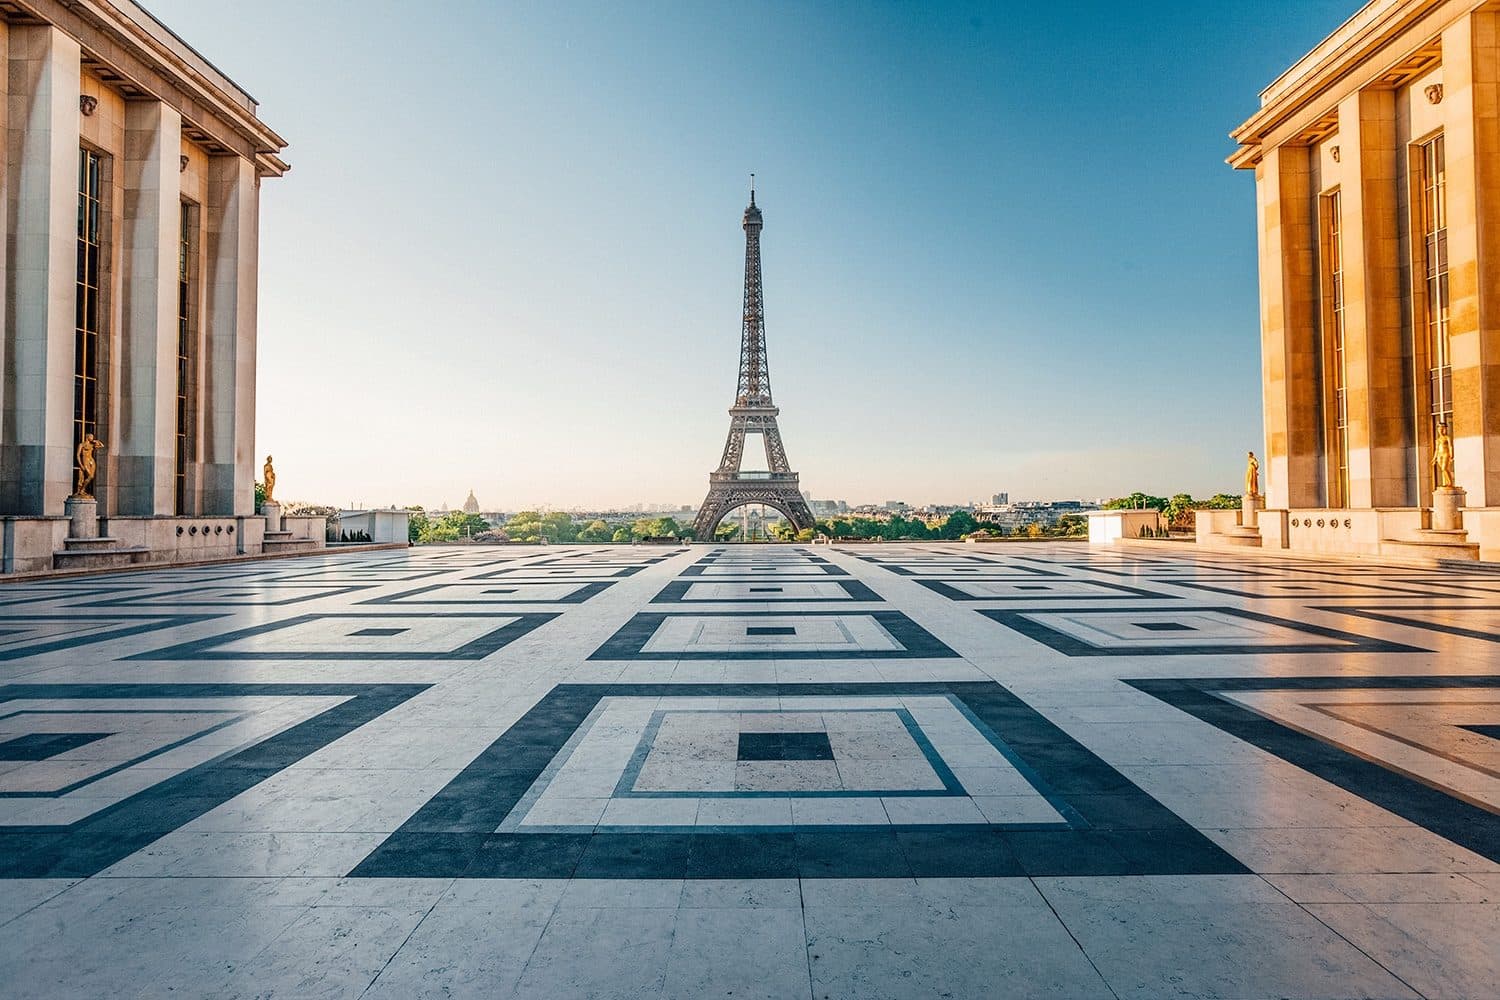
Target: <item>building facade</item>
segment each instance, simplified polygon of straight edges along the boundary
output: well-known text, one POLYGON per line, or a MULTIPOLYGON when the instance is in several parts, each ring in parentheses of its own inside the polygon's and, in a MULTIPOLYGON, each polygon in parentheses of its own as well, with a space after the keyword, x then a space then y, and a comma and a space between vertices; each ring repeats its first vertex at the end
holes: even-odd
POLYGON ((0 4, 0 54, 6 157, 0 176, 9 237, 0 249, 5 314, 0 407, 0 515, 5 521, 5 571, 43 570, 65 534, 64 502, 76 489, 78 443, 89 433, 103 441, 93 488, 103 532, 168 559, 179 538, 234 554, 260 545, 261 528, 223 529, 253 515, 257 268, 260 183, 289 169, 279 155, 286 142, 258 119, 255 100, 132 0, 3 0, 0 4))
POLYGON ((1231 134, 1239 146, 1228 163, 1256 175, 1263 371, 1265 508, 1257 518, 1261 546, 1355 554, 1425 554, 1500 557, 1500 3, 1475 0, 1374 0, 1267 87, 1257 113, 1231 134), (1429 528, 1435 476, 1433 457, 1442 424, 1452 433, 1454 484, 1467 492, 1461 534, 1436 538, 1429 528))

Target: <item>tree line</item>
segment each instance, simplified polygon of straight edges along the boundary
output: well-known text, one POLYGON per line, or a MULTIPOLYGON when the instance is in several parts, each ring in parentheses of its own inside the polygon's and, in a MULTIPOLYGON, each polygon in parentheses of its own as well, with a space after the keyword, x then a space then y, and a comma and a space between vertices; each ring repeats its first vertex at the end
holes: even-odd
MULTIPOLYGON (((519 511, 497 527, 479 515, 456 511, 437 513, 409 507, 409 538, 413 544, 471 539, 482 542, 553 543, 623 543, 662 539, 693 540, 693 528, 669 516, 637 519, 631 522, 611 522, 598 518, 582 521, 564 512, 519 511)), ((958 540, 971 536, 983 538, 1072 538, 1087 535, 1087 518, 1078 514, 1062 514, 1054 523, 1004 526, 978 520, 969 511, 956 511, 934 522, 894 514, 888 519, 855 516, 818 520, 815 529, 796 529, 784 519, 765 525, 766 534, 775 540, 808 542, 818 537, 846 540, 958 540)), ((1105 502, 1105 509, 1157 509, 1169 524, 1180 527, 1190 523, 1190 512, 1199 509, 1238 509, 1241 497, 1222 493, 1200 501, 1183 492, 1166 498, 1139 492, 1105 502)), ((715 541, 735 540, 742 527, 726 519, 715 531, 715 541)))

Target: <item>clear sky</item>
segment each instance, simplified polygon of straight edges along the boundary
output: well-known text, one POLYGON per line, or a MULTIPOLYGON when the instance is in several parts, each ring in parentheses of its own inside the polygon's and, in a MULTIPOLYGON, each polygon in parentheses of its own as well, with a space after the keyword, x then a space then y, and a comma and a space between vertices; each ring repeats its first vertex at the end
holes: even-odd
POLYGON ((147 0, 152 11, 260 100, 262 117, 289 140, 290 175, 262 186, 258 456, 273 452, 286 498, 332 503, 458 505, 472 487, 486 509, 698 503, 722 448, 737 369, 747 174, 759 177, 770 370, 790 460, 815 498, 960 502, 1006 490, 1016 499, 1239 490, 1245 449, 1261 447, 1253 177, 1227 168, 1228 132, 1256 108, 1258 91, 1356 9, 1357 0, 1182 0, 1037 3, 615 3, 328 0, 147 0))

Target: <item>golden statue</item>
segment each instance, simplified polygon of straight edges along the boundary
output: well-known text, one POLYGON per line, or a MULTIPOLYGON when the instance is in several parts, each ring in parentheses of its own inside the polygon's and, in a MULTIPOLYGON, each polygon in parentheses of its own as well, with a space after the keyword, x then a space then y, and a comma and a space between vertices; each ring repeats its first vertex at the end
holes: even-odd
POLYGON ((1434 444, 1432 462, 1434 470, 1434 484, 1436 488, 1452 488, 1454 484, 1454 450, 1450 432, 1446 421, 1440 421, 1437 426, 1434 444))
POLYGON ((273 467, 271 455, 267 455, 263 468, 264 503, 273 503, 273 493, 276 480, 276 475, 273 467))
POLYGON ((1251 450, 1247 455, 1247 466, 1245 476, 1245 488, 1247 496, 1256 497, 1260 496, 1259 485, 1259 472, 1260 464, 1251 450))
POLYGON ((97 468, 95 453, 104 447, 104 442, 100 440, 92 433, 87 433, 77 447, 75 454, 77 467, 74 499, 94 499, 91 489, 96 476, 97 468))

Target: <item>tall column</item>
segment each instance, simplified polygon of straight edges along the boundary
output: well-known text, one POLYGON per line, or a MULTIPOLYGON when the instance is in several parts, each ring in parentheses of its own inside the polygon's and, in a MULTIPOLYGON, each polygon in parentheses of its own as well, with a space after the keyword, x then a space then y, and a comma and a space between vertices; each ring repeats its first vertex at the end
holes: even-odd
MULTIPOLYGON (((11 373, 15 371, 14 354, 14 331, 8 313, 3 315, 6 321, 0 324, 0 450, 7 439, 7 429, 12 421, 9 404, 11 373)), ((9 108, 9 53, 10 31, 9 24, 0 20, 0 66, 5 69, 0 74, 0 136, 8 136, 9 108)), ((4 308, 8 295, 9 283, 8 279, 9 257, 7 241, 0 241, 0 308, 4 308)), ((0 160, 0 207, 8 206, 10 188, 8 163, 0 160)), ((4 487, 0 485, 0 513, 10 509, 5 503, 4 487)), ((0 480, 3 480, 3 451, 0 451, 0 480)), ((7 225, 11 221, 7 210, 7 225)))
POLYGON ((1317 384, 1320 359, 1317 349, 1315 280, 1316 240, 1311 185, 1311 150, 1304 146, 1283 146, 1268 150, 1256 171, 1260 242, 1262 353, 1267 504, 1273 508, 1316 506, 1319 502, 1320 453, 1317 384))
POLYGON ((1394 91, 1368 90, 1351 95, 1339 104, 1339 142, 1344 176, 1355 181, 1340 186, 1343 261, 1345 354, 1349 417, 1350 507, 1402 506, 1408 503, 1405 458, 1405 382, 1403 370, 1400 251, 1397 198, 1398 172, 1394 91))
POLYGON ((203 258, 206 326, 203 405, 204 409, 204 513, 246 515, 253 514, 257 264, 258 246, 258 180, 253 162, 236 156, 210 157, 207 213, 207 244, 203 258))
POLYGON ((73 452, 72 441, 76 247, 75 229, 79 149, 80 48, 78 43, 51 26, 11 26, 8 63, 7 230, 12 241, 7 277, 4 320, 10 335, 4 369, 6 417, 0 449, 0 513, 60 515, 72 487, 73 452))
POLYGON ((1488 11, 1471 14, 1443 31, 1443 113, 1447 178, 1451 356, 1453 380, 1455 482, 1467 491, 1469 506, 1500 506, 1500 54, 1500 16, 1488 11))
POLYGON ((129 102, 126 106, 124 163, 123 314, 120 414, 114 450, 117 458, 116 503, 120 514, 157 515, 175 513, 175 468, 178 253, 180 218, 180 182, 181 114, 159 102, 129 102))

